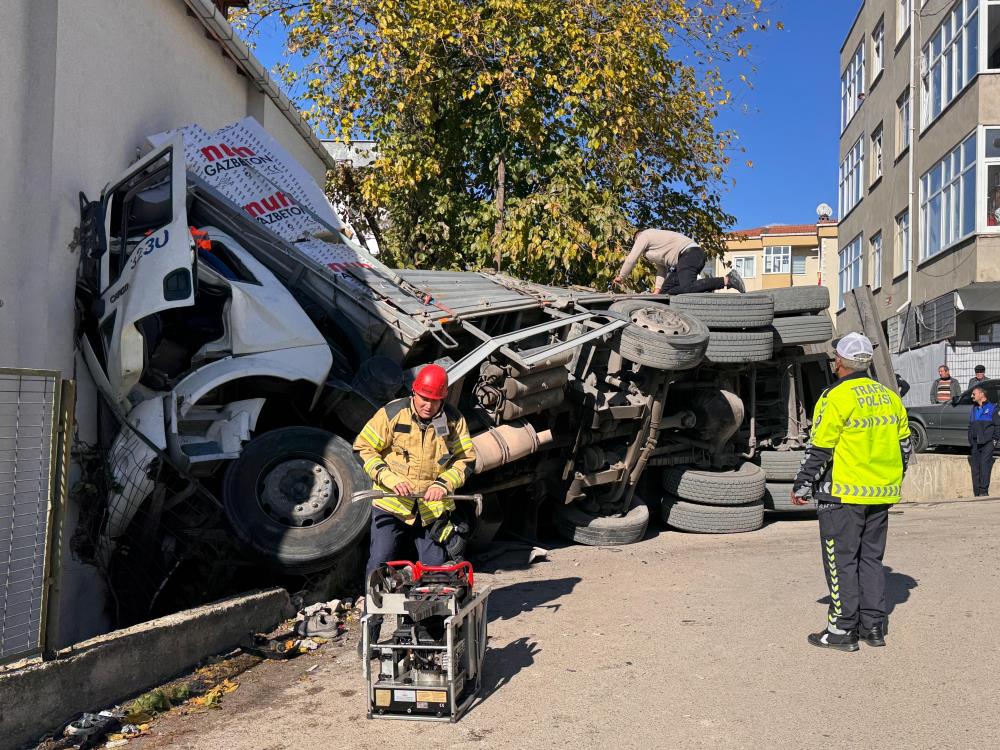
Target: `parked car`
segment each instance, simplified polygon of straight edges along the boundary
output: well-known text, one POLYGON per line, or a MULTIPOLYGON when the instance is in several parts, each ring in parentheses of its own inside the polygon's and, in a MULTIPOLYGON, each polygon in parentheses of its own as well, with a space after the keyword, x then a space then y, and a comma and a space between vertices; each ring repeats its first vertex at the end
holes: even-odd
MULTIPOLYGON (((947 446, 968 447, 967 431, 973 404, 971 387, 952 401, 933 405, 910 407, 907 410, 915 450, 919 452, 938 446, 947 446)), ((993 403, 1000 403, 1000 379, 986 379, 980 385, 985 389, 987 397, 993 403)))

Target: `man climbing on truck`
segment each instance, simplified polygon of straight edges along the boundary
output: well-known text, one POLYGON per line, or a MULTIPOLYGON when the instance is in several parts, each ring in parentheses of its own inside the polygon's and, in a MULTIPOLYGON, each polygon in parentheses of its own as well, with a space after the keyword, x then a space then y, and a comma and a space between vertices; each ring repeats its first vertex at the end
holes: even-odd
POLYGON ((742 278, 736 270, 732 270, 724 277, 697 278, 706 263, 706 254, 697 242, 687 236, 675 231, 656 229, 645 229, 637 234, 631 251, 613 282, 617 286, 621 286, 644 255, 652 264, 657 272, 653 294, 678 294, 714 291, 725 288, 732 288, 741 293, 746 291, 742 278))

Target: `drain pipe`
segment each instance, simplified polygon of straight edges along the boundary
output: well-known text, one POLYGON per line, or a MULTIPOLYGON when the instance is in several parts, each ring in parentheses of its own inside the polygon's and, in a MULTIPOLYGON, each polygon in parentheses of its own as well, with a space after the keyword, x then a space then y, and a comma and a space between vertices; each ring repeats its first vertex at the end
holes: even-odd
POLYGON ((913 231, 914 221, 914 180, 915 174, 914 170, 916 139, 915 114, 917 63, 917 47, 919 36, 917 27, 918 19, 918 6, 917 2, 912 2, 910 16, 910 72, 909 95, 910 121, 908 129, 909 141, 907 195, 908 193, 908 228, 910 249, 909 253, 907 275, 907 294, 906 301, 895 310, 897 315, 911 304, 913 291, 913 280, 916 270, 916 237, 913 231))

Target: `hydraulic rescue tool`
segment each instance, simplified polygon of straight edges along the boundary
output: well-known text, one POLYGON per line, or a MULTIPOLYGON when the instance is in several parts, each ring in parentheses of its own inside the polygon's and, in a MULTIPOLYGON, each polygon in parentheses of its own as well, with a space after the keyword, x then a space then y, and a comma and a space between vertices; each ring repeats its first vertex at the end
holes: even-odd
POLYGON ((470 563, 463 562, 441 566, 428 566, 406 561, 384 563, 369 576, 366 593, 366 614, 362 619, 362 652, 368 699, 368 718, 394 718, 455 722, 468 710, 480 690, 487 635, 487 603, 490 587, 474 589, 474 572, 470 563), (369 622, 374 618, 384 618, 390 627, 386 638, 377 637, 373 643, 369 622))

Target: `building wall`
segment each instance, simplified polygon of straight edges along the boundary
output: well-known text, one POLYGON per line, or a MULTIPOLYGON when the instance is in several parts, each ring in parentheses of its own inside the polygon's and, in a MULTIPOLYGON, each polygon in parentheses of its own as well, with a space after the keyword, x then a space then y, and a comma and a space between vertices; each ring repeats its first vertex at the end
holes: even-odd
MULTIPOLYGON (((235 68, 197 19, 188 15, 183 0, 11 0, 5 4, 0 49, 0 134, 0 288, 0 366, 56 369, 79 380, 77 414, 83 440, 93 441, 97 399, 84 365, 74 358, 74 288, 79 256, 72 239, 79 219, 79 192, 93 199, 147 147, 144 136, 196 122, 210 130, 253 114, 321 184, 326 166, 275 105, 235 68)), ((63 643, 79 640, 101 630, 103 601, 95 571, 75 562, 66 550, 63 589, 63 643)), ((74 527, 76 508, 67 508, 68 539, 74 527)))

